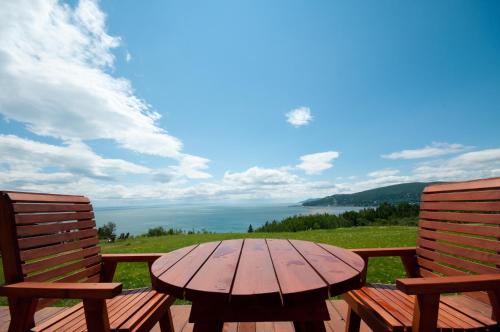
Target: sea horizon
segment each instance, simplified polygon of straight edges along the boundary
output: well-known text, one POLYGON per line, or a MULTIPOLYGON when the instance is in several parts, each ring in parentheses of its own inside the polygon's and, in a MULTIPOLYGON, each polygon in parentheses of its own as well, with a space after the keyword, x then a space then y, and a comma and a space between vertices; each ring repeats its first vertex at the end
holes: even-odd
POLYGON ((298 215, 305 215, 329 213, 336 214, 352 210, 356 211, 365 208, 357 206, 329 206, 307 207, 292 203, 284 204, 202 204, 151 205, 147 206, 101 206, 94 209, 97 227, 109 222, 114 222, 116 226, 116 234, 129 233, 133 235, 139 235, 147 233, 148 229, 156 227, 179 229, 185 231, 204 231, 220 233, 235 233, 246 232, 250 224, 255 229, 262 225, 267 221, 271 222, 275 220, 279 221, 287 217, 298 215))

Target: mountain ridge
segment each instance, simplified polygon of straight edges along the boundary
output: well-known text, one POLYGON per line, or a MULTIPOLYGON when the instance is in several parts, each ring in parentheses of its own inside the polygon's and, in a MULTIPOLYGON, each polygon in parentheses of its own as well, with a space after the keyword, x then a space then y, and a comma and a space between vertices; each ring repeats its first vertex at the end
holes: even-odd
POLYGON ((377 206, 384 202, 391 203, 398 203, 403 202, 414 203, 418 203, 423 189, 430 183, 424 182, 411 182, 381 187, 350 194, 336 194, 316 199, 309 199, 302 202, 302 206, 377 206))

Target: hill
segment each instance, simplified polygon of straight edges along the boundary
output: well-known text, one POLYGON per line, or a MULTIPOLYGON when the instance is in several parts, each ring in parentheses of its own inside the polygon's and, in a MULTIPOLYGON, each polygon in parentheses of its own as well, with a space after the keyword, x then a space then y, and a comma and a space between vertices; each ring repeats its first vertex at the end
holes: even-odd
POLYGON ((307 200, 302 203, 303 206, 377 206, 383 202, 392 203, 408 202, 411 203, 418 203, 420 198, 421 192, 428 183, 418 182, 413 182, 382 187, 351 194, 337 194, 317 199, 307 200))

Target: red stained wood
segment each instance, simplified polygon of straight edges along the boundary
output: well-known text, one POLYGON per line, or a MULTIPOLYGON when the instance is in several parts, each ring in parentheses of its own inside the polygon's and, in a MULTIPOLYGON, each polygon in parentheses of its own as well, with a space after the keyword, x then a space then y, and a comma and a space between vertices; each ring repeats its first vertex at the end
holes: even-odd
POLYGON ((423 194, 421 200, 425 202, 432 201, 479 201, 500 200, 500 191, 496 190, 487 190, 483 191, 471 191, 453 192, 433 194, 423 194))
POLYGON ((346 250, 338 247, 326 244, 320 243, 319 246, 320 246, 353 268, 359 271, 363 271, 365 267, 365 263, 363 259, 360 259, 360 255, 350 250, 346 250))
POLYGON ((52 204, 46 203, 42 204, 38 203, 15 203, 11 205, 13 206, 14 213, 38 213, 61 212, 77 212, 92 211, 92 204, 52 204))
POLYGON ((398 279, 397 282, 397 288, 408 294, 423 294, 440 293, 463 292, 468 292, 485 290, 489 289, 496 290, 500 289, 500 274, 495 274, 470 275, 456 276, 450 276, 438 278, 420 278, 398 279))
POLYGON ((430 210, 461 211, 500 211, 500 201, 495 201, 493 202, 422 202, 420 206, 421 210, 430 210))
POLYGON ((53 233, 64 232, 81 229, 86 229, 95 227, 95 220, 80 220, 82 221, 59 223, 54 223, 42 225, 35 225, 17 226, 17 232, 18 236, 32 236, 48 234, 53 233))
POLYGON ((269 249, 273 264, 280 287, 284 303, 290 302, 303 301, 310 297, 323 299, 327 297, 329 285, 323 280, 302 256, 287 240, 280 240, 268 239, 266 241, 269 249))
POLYGON ((329 288, 335 289, 336 294, 342 289, 360 286, 360 277, 364 267, 363 259, 351 251, 332 246, 301 241, 250 239, 206 243, 177 250, 163 256, 152 265, 152 272, 155 286, 164 291, 192 301, 201 300, 213 301, 228 300, 236 304, 280 304, 280 296, 285 302, 302 298, 318 300, 327 297, 329 288))
POLYGON ((8 192, 7 195, 11 201, 16 202, 25 202, 48 203, 88 203, 90 202, 88 198, 83 196, 71 195, 46 194, 30 193, 12 192, 8 192))
POLYGON ((296 321, 299 327, 325 328, 323 322, 330 317, 324 301, 331 286, 337 293, 360 285, 364 263, 363 259, 351 251, 331 246, 320 246, 311 242, 282 240, 246 239, 244 240, 231 240, 201 244, 197 247, 187 248, 164 255, 152 265, 154 285, 160 290, 193 301, 193 307, 189 321, 200 323, 194 329, 199 329, 223 322, 257 322, 277 320, 282 321, 296 321))
MULTIPOLYGON (((328 251, 314 243, 306 241, 294 240, 290 240, 290 242, 315 270, 330 287, 329 290, 329 296, 333 296, 341 294, 349 290, 360 287, 362 283, 359 271, 351 267, 328 251)), ((363 261, 358 255, 357 260, 358 258, 362 264, 363 261)))
POLYGON ((102 254, 101 257, 103 261, 118 262, 150 262, 152 263, 158 259, 165 254, 159 253, 128 253, 124 254, 102 254))
POLYGON ((185 247, 171 252, 167 254, 162 256, 154 262, 151 268, 151 271, 153 275, 158 277, 162 275, 166 271, 175 264, 187 254, 197 247, 197 245, 193 245, 191 246, 185 247))
POLYGON ((470 225, 466 224, 448 223, 433 221, 429 221, 421 220, 418 225, 422 228, 453 232, 466 233, 466 234, 486 236, 500 237, 500 227, 482 226, 470 225))
POLYGON ((59 278, 64 275, 81 270, 93 265, 98 265, 100 269, 101 260, 99 256, 95 255, 90 257, 83 260, 78 261, 49 270, 32 275, 30 275, 23 280, 30 281, 48 281, 59 278))
POLYGON ((16 224, 21 225, 29 225, 39 223, 48 223, 65 221, 78 220, 86 220, 94 218, 94 212, 76 212, 74 213, 57 213, 35 214, 19 214, 15 216, 16 224))
POLYGON ((200 297, 208 296, 211 301, 222 300, 228 300, 229 298, 233 279, 236 273, 236 268, 239 260, 241 249, 243 244, 243 240, 226 240, 221 242, 202 267, 197 272, 189 282, 185 289, 185 293, 186 298, 194 300, 200 297))
POLYGON ((60 242, 88 238, 97 236, 97 229, 88 229, 86 230, 77 231, 73 232, 61 233, 39 236, 26 238, 20 238, 17 240, 20 249, 27 249, 45 245, 55 244, 60 242))
POLYGON ((280 290, 268 248, 264 239, 245 239, 240 259, 231 294, 233 303, 243 303, 248 300, 252 303, 280 303, 280 290))
MULTIPOLYGON (((500 265, 500 256, 496 254, 490 252, 474 250, 441 242, 427 240, 425 239, 419 239, 418 242, 420 248, 417 248, 417 254, 422 254, 418 251, 424 248, 426 248, 434 250, 438 250, 443 253, 448 254, 459 256, 463 256, 456 259, 459 259, 458 266, 465 268, 471 271, 475 270, 468 268, 465 264, 470 260, 465 260, 462 258, 467 258, 473 260, 481 261, 488 264, 489 263, 500 265)), ((500 272, 500 269, 496 271, 492 270, 490 272, 480 271, 474 271, 480 273, 491 273, 500 272)))
MULTIPOLYGON (((500 212, 500 178, 488 179, 428 186, 423 190, 416 255, 416 278, 396 280, 398 288, 409 294, 419 294, 416 299, 400 292, 376 285, 364 288, 360 291, 350 292, 345 296, 354 311, 358 314, 376 330, 393 330, 412 327, 412 331, 432 331, 437 329, 448 330, 489 330, 498 323, 489 317, 495 311, 500 318, 500 302, 495 294, 500 294, 500 212), (440 293, 450 293, 463 292, 467 295, 441 297, 441 303, 438 307, 440 293), (381 320, 376 317, 387 317, 387 314, 399 320, 400 325, 385 319, 381 320), (470 308, 476 306, 482 306, 488 309, 481 312, 470 308)), ((363 257, 377 256, 377 249, 356 250, 363 257)), ((393 253, 405 258, 400 251, 393 253)))
POLYGON ((424 188, 424 193, 432 193, 452 191, 482 190, 500 188, 500 177, 496 177, 498 178, 493 178, 468 181, 430 185, 424 188))
POLYGON ((22 282, 0 287, 0 294, 3 296, 17 296, 21 295, 25 297, 63 298, 81 298, 98 299, 111 298, 119 294, 120 294, 122 287, 120 283, 56 283, 34 282, 22 282))
POLYGON ((498 241, 485 238, 482 238, 467 236, 467 234, 453 234, 441 232, 437 232, 430 230, 420 229, 418 233, 420 239, 441 240, 452 243, 460 245, 465 245, 474 247, 485 250, 485 249, 489 250, 500 251, 500 242, 498 241))
POLYGON ((32 263, 24 264, 22 268, 23 269, 23 273, 27 274, 37 270, 46 269, 52 267, 72 261, 81 259, 98 254, 100 252, 100 248, 96 246, 85 249, 51 257, 43 260, 39 260, 32 263))
POLYGON ((471 213, 452 212, 430 211, 420 211, 420 218, 423 219, 430 220, 453 221, 459 221, 475 223, 479 223, 500 225, 500 214, 471 213))
MULTIPOLYGON (((0 293, 9 296, 16 316, 12 325, 13 330, 27 330, 32 328, 34 312, 61 298, 84 298, 84 305, 80 304, 46 320, 41 326, 34 327, 33 331, 106 331, 110 329, 128 331, 146 331, 151 329, 157 322, 161 322, 165 332, 170 325, 168 310, 174 298, 153 291, 133 292, 128 296, 118 296, 121 291, 121 284, 113 283, 99 283, 102 273, 108 271, 102 264, 92 208, 87 198, 80 196, 0 192, 0 240, 4 270, 8 286, 1 288, 0 293), (107 302, 103 298, 114 298, 107 302)), ((162 254, 137 254, 125 255, 115 254, 104 257, 108 267, 124 261, 151 263, 162 254)))
POLYGON ((82 240, 78 240, 66 243, 43 247, 39 248, 20 251, 20 256, 21 260, 27 261, 33 259, 39 258, 67 251, 89 247, 97 245, 99 243, 98 238, 94 237, 88 239, 82 240))
POLYGON ((156 287, 160 290, 173 295, 179 298, 184 298, 185 287, 192 278, 221 242, 211 242, 209 243, 204 243, 199 245, 187 254, 179 261, 162 274, 156 278, 156 287))

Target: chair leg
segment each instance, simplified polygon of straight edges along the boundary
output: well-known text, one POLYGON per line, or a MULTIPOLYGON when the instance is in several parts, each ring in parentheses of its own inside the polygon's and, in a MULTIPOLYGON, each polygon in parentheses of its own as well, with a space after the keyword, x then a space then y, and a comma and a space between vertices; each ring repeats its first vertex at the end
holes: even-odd
POLYGON ((428 294, 422 295, 420 294, 416 296, 413 319, 412 328, 412 332, 421 332, 436 331, 437 327, 438 316, 440 295, 438 294, 428 294))
POLYGON ((360 328, 361 319, 359 315, 350 307, 349 306, 346 322, 346 327, 345 331, 348 332, 359 332, 360 328))
POLYGON ((9 299, 10 308, 11 312, 11 319, 8 331, 11 332, 22 332, 26 331, 30 329, 34 326, 34 314, 36 309, 37 301, 33 299, 29 298, 21 298, 17 299, 9 299))
POLYGON ((167 312, 160 318, 159 323, 161 332, 174 332, 173 320, 172 317, 170 308, 168 308, 167 312))
POLYGON ((88 331, 103 332, 109 332, 110 330, 107 308, 105 300, 97 299, 83 299, 84 312, 88 331))

